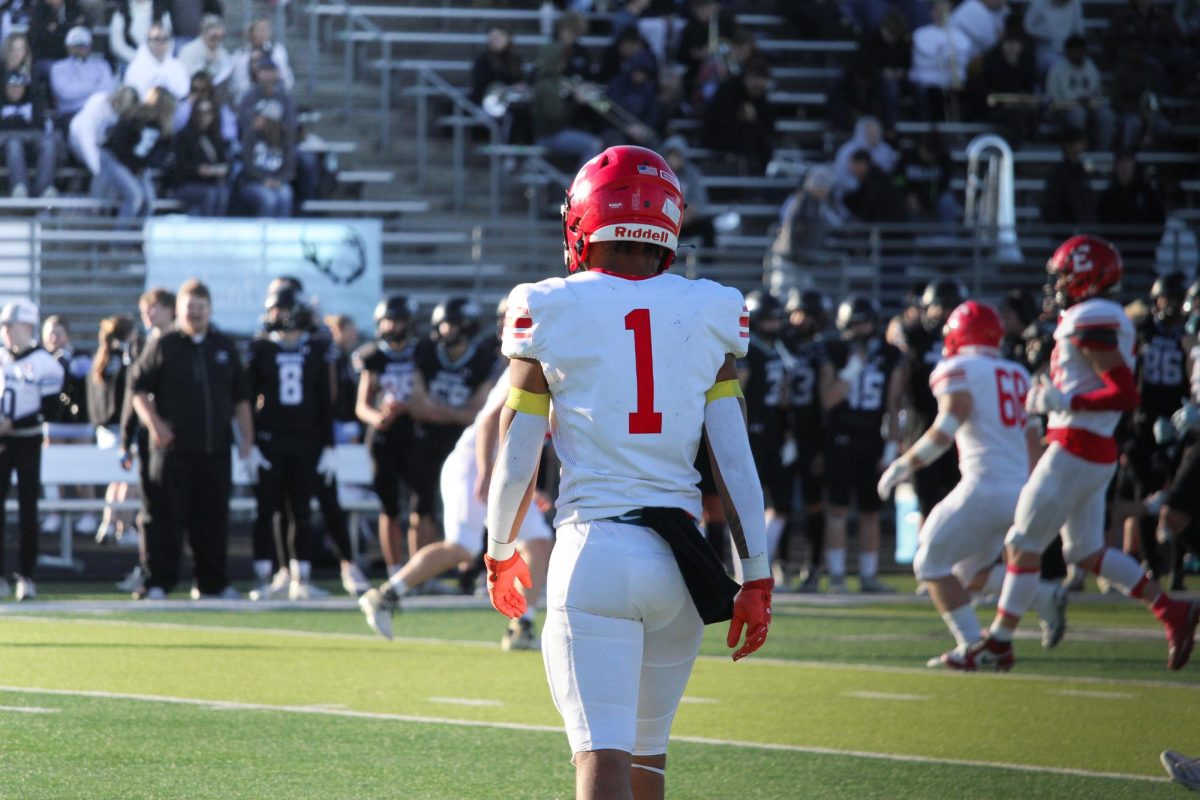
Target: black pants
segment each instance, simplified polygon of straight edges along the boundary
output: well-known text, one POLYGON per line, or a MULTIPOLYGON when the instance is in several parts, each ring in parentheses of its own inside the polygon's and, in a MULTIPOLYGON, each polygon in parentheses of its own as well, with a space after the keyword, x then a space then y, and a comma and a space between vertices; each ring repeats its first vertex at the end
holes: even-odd
MULTIPOLYGON (((271 531, 279 563, 284 564, 290 559, 311 562, 313 549, 311 521, 311 502, 315 489, 318 446, 301 438, 279 437, 268 443, 260 441, 260 449, 272 468, 260 471, 256 491, 258 506, 258 519, 255 532, 264 525, 271 531)), ((260 558, 258 538, 256 534, 255 559, 260 558)))
POLYGON ((315 495, 318 501, 326 532, 332 541, 335 557, 340 561, 348 561, 352 559, 353 553, 346 516, 338 498, 338 484, 336 478, 327 484, 323 477, 316 476, 315 495))
POLYGON ((137 463, 141 492, 140 508, 137 517, 137 522, 141 535, 139 544, 140 548, 140 558, 143 568, 148 563, 146 549, 148 532, 153 525, 156 515, 161 515, 161 493, 159 485, 150 479, 150 459, 151 447, 149 434, 145 426, 139 426, 136 433, 137 463))
MULTIPOLYGON (((7 498, 14 470, 17 478, 19 544, 18 557, 18 574, 32 579, 38 556, 38 499, 41 487, 40 474, 42 439, 40 435, 22 437, 18 436, 0 437, 0 509, 7 498)), ((4 551, 4 519, 0 515, 0 577, 6 574, 4 551)))
POLYGON ((202 594, 218 594, 230 585, 226 569, 229 526, 229 502, 231 487, 231 461, 228 451, 216 453, 182 453, 153 447, 150 452, 148 483, 157 494, 158 506, 146 531, 144 568, 147 573, 146 588, 173 589, 179 578, 179 564, 185 528, 192 554, 195 585, 202 594))
POLYGON ((961 479, 958 463, 957 450, 952 447, 939 458, 916 472, 913 477, 914 487, 922 517, 927 518, 934 507, 949 494, 961 479))

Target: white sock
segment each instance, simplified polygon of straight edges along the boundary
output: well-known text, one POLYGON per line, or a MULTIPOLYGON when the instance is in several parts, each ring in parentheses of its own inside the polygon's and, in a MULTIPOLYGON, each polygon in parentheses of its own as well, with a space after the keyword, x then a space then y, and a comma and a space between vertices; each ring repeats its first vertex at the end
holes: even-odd
POLYGON ((1051 608, 1055 591, 1062 585, 1058 581, 1039 580, 1035 595, 1031 606, 1042 618, 1046 618, 1047 614, 1047 610, 1051 608))
POLYGON ((878 553, 861 552, 858 554, 859 568, 859 574, 861 578, 875 578, 878 568, 878 553))
POLYGON ((1000 592, 1002 588, 1006 571, 1005 565, 1000 562, 991 568, 983 586, 978 593, 985 596, 996 594, 1000 592))
POLYGON ((767 555, 773 557, 778 551, 778 546, 783 534, 787 519, 782 517, 769 513, 765 517, 766 525, 767 555))
POLYGON ((969 603, 941 614, 944 621, 959 646, 967 646, 979 640, 982 636, 981 627, 972 607, 969 603))
POLYGON ((255 560, 253 563, 253 569, 256 577, 260 582, 265 583, 271 579, 272 562, 269 560, 255 560))
POLYGON ((826 548, 825 555, 826 566, 831 578, 844 578, 845 574, 846 552, 845 548, 826 548))
POLYGON ((400 578, 398 571, 389 578, 388 583, 397 595, 402 597, 406 595, 410 589, 409 585, 404 580, 400 578))
MULTIPOLYGON (((1018 619, 1022 618, 1033 603, 1040 581, 1040 569, 1009 566, 1000 595, 998 608, 1004 615, 1018 619)), ((1010 641, 1012 637, 1012 630, 996 622, 990 628, 991 636, 1001 641, 1010 641)))
POLYGON ((389 580, 394 577, 399 573, 402 568, 401 566, 389 566, 388 569, 389 580))
POLYGON ((1122 551, 1112 548, 1107 548, 1101 555, 1101 562, 1099 566, 1099 574, 1113 583, 1126 595, 1141 599, 1141 587, 1145 584, 1146 574, 1139 563, 1130 556, 1122 551))
POLYGON ((304 583, 308 583, 311 575, 311 562, 292 559, 289 563, 289 567, 292 579, 304 583))

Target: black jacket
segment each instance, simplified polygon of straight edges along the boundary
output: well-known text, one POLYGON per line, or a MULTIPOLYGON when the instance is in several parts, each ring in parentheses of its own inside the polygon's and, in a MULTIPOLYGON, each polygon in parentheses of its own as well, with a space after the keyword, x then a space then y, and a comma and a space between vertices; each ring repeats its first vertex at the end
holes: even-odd
POLYGON ((218 132, 214 135, 208 135, 199 129, 189 125, 173 137, 172 148, 174 156, 172 182, 176 187, 194 183, 217 184, 224 182, 225 178, 200 176, 199 171, 200 166, 226 165, 228 160, 224 141, 218 132))
POLYGON ((217 453, 229 450, 232 443, 231 421, 236 403, 249 400, 245 374, 233 340, 211 328, 199 344, 181 330, 167 333, 151 340, 132 369, 131 381, 133 392, 152 394, 159 414, 172 428, 175 438, 172 450, 185 453, 217 453))

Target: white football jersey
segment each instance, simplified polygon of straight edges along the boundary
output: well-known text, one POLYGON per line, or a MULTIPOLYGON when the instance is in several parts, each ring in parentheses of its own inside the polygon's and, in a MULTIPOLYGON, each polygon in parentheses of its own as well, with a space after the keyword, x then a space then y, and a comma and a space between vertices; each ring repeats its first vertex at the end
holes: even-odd
POLYGON ((937 398, 956 392, 968 392, 973 400, 971 413, 958 430, 955 439, 959 455, 959 467, 964 480, 985 478, 989 481, 1023 483, 1029 476, 1028 454, 1025 437, 1026 420, 1025 401, 1030 384, 1029 372, 1019 364, 995 356, 971 353, 958 355, 942 360, 930 375, 930 387, 937 398))
POLYGON ((699 476, 693 465, 700 440, 707 392, 727 354, 744 357, 749 339, 748 321, 741 292, 707 280, 690 280, 668 273, 638 280, 592 271, 516 286, 509 296, 503 339, 504 355, 540 361, 551 391, 551 432, 562 469, 556 525, 606 518, 644 507, 676 507, 700 517, 699 476))
MULTIPOLYGON (((1064 393, 1075 394, 1085 393, 1102 388, 1104 384, 1091 365, 1070 339, 1087 330, 1111 329, 1116 333, 1118 350, 1130 368, 1134 368, 1136 332, 1133 325, 1120 305, 1107 299, 1093 298, 1066 309, 1061 315, 1054 334, 1055 344, 1051 357, 1050 372, 1054 385, 1064 393)), ((1088 411, 1071 410, 1049 414, 1048 429, 1081 429, 1105 437, 1112 437, 1122 414, 1118 411, 1088 411)))

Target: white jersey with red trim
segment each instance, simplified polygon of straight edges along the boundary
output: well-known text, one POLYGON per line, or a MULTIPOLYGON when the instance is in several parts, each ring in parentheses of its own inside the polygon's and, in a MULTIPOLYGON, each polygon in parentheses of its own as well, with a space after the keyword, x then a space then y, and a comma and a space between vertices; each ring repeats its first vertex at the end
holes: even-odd
POLYGON ((517 286, 509 295, 502 350, 505 356, 539 360, 551 390, 551 432, 562 470, 555 525, 607 518, 641 507, 676 507, 700 517, 699 476, 693 465, 700 440, 707 392, 727 354, 744 357, 749 340, 748 321, 741 292, 707 280, 690 280, 668 273, 639 280, 593 271, 517 286))
POLYGON ((957 432, 955 438, 959 456, 959 468, 964 480, 985 478, 989 481, 1023 483, 1029 476, 1028 453, 1025 438, 1027 416, 1024 405, 1030 382, 1030 375, 1023 366, 996 356, 979 353, 957 355, 940 361, 931 374, 930 385, 935 397, 939 398, 956 392, 967 392, 971 396, 972 410, 957 432))
MULTIPOLYGON (((1050 362, 1052 381, 1058 389, 1069 395, 1084 394, 1103 387, 1104 383, 1071 339, 1091 330, 1112 330, 1117 336, 1117 347, 1130 369, 1134 367, 1136 331, 1120 305, 1108 299, 1094 298, 1068 308, 1061 315, 1054 335, 1055 343, 1050 362)), ((1071 410, 1049 414, 1048 429, 1069 429, 1084 430, 1103 437, 1112 437, 1122 414, 1118 411, 1090 411, 1071 410)))

